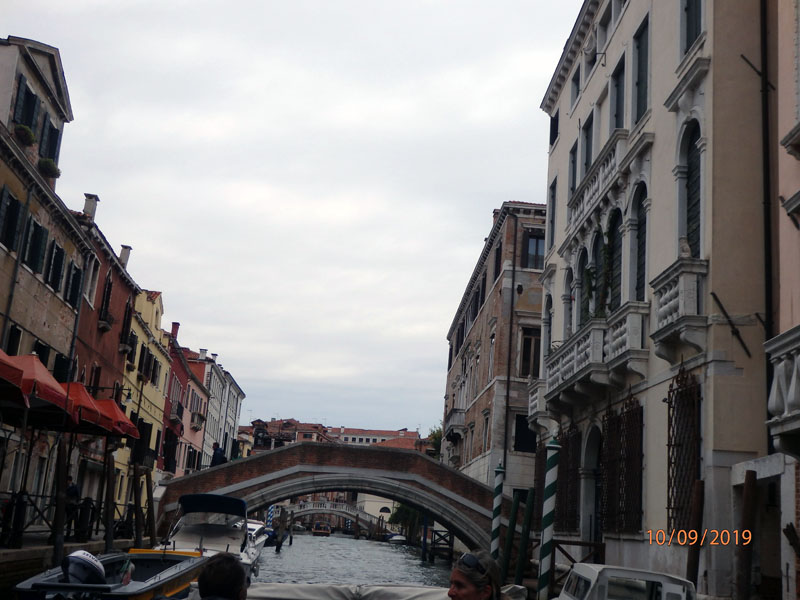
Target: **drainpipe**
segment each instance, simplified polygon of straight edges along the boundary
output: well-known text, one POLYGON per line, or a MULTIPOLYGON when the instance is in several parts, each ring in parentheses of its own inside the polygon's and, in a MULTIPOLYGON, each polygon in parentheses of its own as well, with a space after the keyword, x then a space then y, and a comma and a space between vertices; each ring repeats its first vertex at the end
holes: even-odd
POLYGON ((507 475, 509 472, 507 462, 509 427, 510 399, 511 377, 512 347, 513 334, 515 290, 516 286, 517 235, 518 225, 518 216, 507 207, 507 217, 513 217, 514 221, 513 251, 512 258, 512 278, 510 294, 510 308, 508 338, 508 344, 506 390, 505 409, 504 424, 505 430, 503 438, 503 466, 507 475))
POLYGON ((20 243, 17 250, 17 256, 14 265, 12 278, 4 316, 0 341, 5 345, 8 331, 9 320, 17 283, 19 269, 27 241, 27 218, 33 193, 31 189, 28 189, 25 203, 20 218, 23 228, 20 243))
MULTIPOLYGON (((760 0, 760 21, 761 63, 760 77, 761 82, 762 159, 763 209, 764 260, 765 296, 765 314, 764 327, 766 340, 770 340, 774 335, 773 306, 773 287, 771 207, 771 167, 770 144, 769 91, 768 69, 767 0, 760 0)), ((766 381, 766 395, 769 397, 773 374, 772 364, 768 357, 765 353, 766 381)), ((772 437, 768 435, 768 452, 774 452, 772 437)), ((767 411, 767 419, 771 418, 767 411)))

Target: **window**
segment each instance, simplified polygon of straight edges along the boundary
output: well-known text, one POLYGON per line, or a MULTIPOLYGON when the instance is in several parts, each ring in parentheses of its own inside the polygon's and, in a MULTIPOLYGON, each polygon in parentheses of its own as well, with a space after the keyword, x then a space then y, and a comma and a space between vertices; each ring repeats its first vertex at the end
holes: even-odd
POLYGON ((95 364, 91 369, 90 382, 89 388, 92 395, 96 397, 100 383, 101 371, 102 371, 101 367, 95 364))
POLYGON ((489 415, 485 413, 483 421, 483 433, 482 448, 482 452, 487 452, 489 445, 489 415))
POLYGON ((687 169, 686 174, 686 235, 693 258, 700 258, 700 215, 701 209, 700 202, 701 192, 700 169, 700 151, 698 144, 700 137, 700 130, 695 120, 687 131, 688 141, 686 160, 687 169))
POLYGON ((558 138, 559 132, 559 111, 557 110, 550 118, 550 123, 549 144, 552 146, 558 138))
POLYGON ((543 269, 545 252, 544 245, 544 233, 540 230, 526 231, 523 236, 523 250, 521 258, 521 268, 543 269))
POLYGON ((645 301, 646 271, 647 224, 647 215, 645 205, 645 200, 647 195, 647 191, 644 184, 640 184, 636 191, 636 199, 634 205, 636 213, 635 214, 637 220, 636 233, 636 258, 635 301, 645 301))
POLYGON ((303 439, 312 439, 312 434, 310 433, 303 433, 303 439))
POLYGON ((618 308, 621 304, 622 253, 621 215, 619 210, 615 210, 610 219, 608 237, 609 241, 608 256, 610 273, 609 308, 612 312, 618 308))
POLYGON ((613 112, 611 120, 612 129, 623 129, 625 126, 625 93, 624 89, 625 69, 624 58, 623 58, 612 75, 611 86, 611 108, 613 112))
POLYGON ((590 317, 590 294, 592 282, 591 272, 588 265, 588 257, 585 249, 581 254, 578 265, 578 270, 581 279, 579 307, 580 306, 578 318, 578 328, 587 323, 590 317))
POLYGON ((592 260, 594 269, 592 287, 593 292, 592 295, 595 303, 594 310, 596 315, 600 314, 605 308, 608 292, 605 268, 605 246, 602 231, 598 229, 595 234, 592 250, 592 260))
POLYGON ((109 310, 113 285, 111 274, 111 268, 109 268, 105 280, 103 292, 102 302, 101 302, 99 318, 102 320, 106 320, 109 315, 109 310))
POLYGON ((71 261, 67 271, 66 281, 64 289, 64 298, 73 308, 77 308, 80 299, 80 295, 82 274, 82 270, 71 261))
POLYGON ((532 453, 536 452, 536 435, 528 426, 527 416, 520 414, 515 415, 514 427, 515 425, 513 451, 522 452, 532 453))
POLYGON ((480 305, 482 306, 483 305, 485 301, 486 285, 486 271, 484 271, 482 275, 480 289, 480 305))
POLYGON ((493 378, 494 358, 495 350, 495 335, 494 333, 490 335, 490 343, 488 365, 488 381, 491 381, 493 378))
POLYGON ((40 340, 37 340, 34 344, 33 348, 33 352, 38 355, 39 359, 43 365, 47 366, 49 361, 49 357, 51 349, 48 345, 40 340))
POLYGON ((701 31, 701 0, 684 0, 683 5, 685 24, 684 55, 691 48, 693 44, 700 35, 701 31))
POLYGON ((55 240, 52 240, 48 251, 44 274, 46 283, 56 292, 60 291, 62 282, 65 259, 65 250, 59 246, 55 240))
POLYGON ((62 383, 70 381, 70 362, 68 357, 59 353, 55 357, 53 369, 53 375, 56 380, 62 383))
POLYGON ((5 349, 7 354, 12 355, 18 355, 19 351, 22 334, 22 329, 15 325, 12 325, 9 329, 9 331, 5 349))
POLYGON ((47 115, 45 115, 43 122, 39 139, 39 155, 44 158, 49 158, 57 162, 61 139, 60 130, 52 123, 47 115))
POLYGON ((553 314, 552 297, 548 294, 545 300, 545 309, 543 315, 544 337, 543 342, 543 349, 545 357, 549 355, 552 342, 552 324, 553 314))
POLYGON ((17 243, 20 215, 22 206, 10 193, 7 187, 3 186, 2 192, 0 194, 0 241, 8 250, 12 251, 17 249, 17 243))
POLYGON ((644 115, 648 107, 648 73, 649 69, 648 46, 648 23, 646 19, 634 37, 634 47, 636 63, 635 80, 635 122, 638 123, 644 115))
POLYGON ((597 31, 597 47, 598 51, 602 51, 606 46, 608 39, 609 25, 610 27, 612 14, 611 5, 609 4, 598 22, 597 31))
POLYGON ((577 140, 569 152, 569 192, 570 198, 574 193, 576 188, 577 178, 577 140))
POLYGON ((576 68, 571 80, 571 91, 570 104, 573 106, 581 92, 580 66, 576 67, 576 68))
POLYGON ((554 180, 549 189, 547 212, 547 250, 553 247, 554 241, 555 215, 556 213, 556 188, 557 180, 554 180))
POLYGON ((539 378, 540 331, 538 328, 522 327, 521 353, 521 357, 519 373, 520 377, 530 377, 539 378))
POLYGON ((43 268, 48 238, 48 230, 31 218, 29 218, 27 229, 27 242, 23 262, 28 266, 36 273, 41 273, 43 268))
POLYGON ((495 248, 494 265, 494 278, 495 282, 499 277, 502 269, 502 243, 498 243, 497 247, 495 248))
POLYGON ((583 176, 585 177, 591 167, 593 160, 593 150, 592 146, 593 142, 593 114, 590 114, 586 120, 582 128, 583 163, 583 176))
POLYGON ((35 126, 38 119, 38 115, 40 104, 39 100, 31 89, 27 86, 27 80, 24 75, 19 73, 18 84, 14 115, 14 121, 28 127, 32 130, 35 130, 35 126))
POLYGON ((90 264, 87 268, 87 273, 89 275, 85 284, 84 296, 89 304, 93 306, 96 304, 95 297, 99 275, 100 265, 99 260, 93 256, 90 259, 90 264))

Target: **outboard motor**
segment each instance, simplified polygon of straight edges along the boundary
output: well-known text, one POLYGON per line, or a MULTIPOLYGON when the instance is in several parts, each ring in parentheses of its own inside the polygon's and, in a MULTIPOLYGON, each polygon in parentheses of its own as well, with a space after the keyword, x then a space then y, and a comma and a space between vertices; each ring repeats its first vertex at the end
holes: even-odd
POLYGON ((78 550, 65 557, 61 565, 64 576, 67 583, 93 584, 101 584, 105 583, 105 570, 100 560, 90 553, 84 550, 78 550))

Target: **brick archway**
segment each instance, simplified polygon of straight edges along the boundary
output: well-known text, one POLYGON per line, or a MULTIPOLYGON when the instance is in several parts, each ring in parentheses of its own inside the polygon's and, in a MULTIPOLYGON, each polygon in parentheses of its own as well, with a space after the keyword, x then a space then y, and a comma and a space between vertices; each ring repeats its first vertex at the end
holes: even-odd
MULTIPOLYGON (((246 499, 249 510, 255 510, 291 497, 318 492, 336 490, 370 493, 396 500, 426 511, 468 545, 488 549, 490 544, 492 489, 454 469, 446 466, 417 451, 375 447, 359 447, 302 442, 286 446, 168 481, 158 506, 159 522, 164 526, 172 520, 180 495, 202 491, 230 495, 246 499)), ((510 510, 510 500, 505 496, 503 511, 506 516, 510 510)))

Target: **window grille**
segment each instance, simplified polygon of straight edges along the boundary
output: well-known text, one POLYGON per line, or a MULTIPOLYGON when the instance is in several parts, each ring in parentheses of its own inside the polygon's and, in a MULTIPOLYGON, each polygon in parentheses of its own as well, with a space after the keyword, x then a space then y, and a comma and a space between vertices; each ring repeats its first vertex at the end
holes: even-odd
POLYGON ((559 436, 558 441, 561 446, 558 471, 555 525, 556 529, 562 531, 574 531, 578 529, 579 520, 578 516, 580 452, 581 446, 581 434, 574 424, 567 429, 562 431, 559 436))
POLYGON ((602 480, 603 493, 602 515, 597 518, 602 519, 602 531, 607 532, 638 532, 641 528, 642 513, 643 421, 643 408, 635 397, 630 396, 625 401, 619 414, 609 411, 603 418, 602 480))
POLYGON ((695 481, 701 477, 700 452, 701 439, 700 430, 700 410, 701 402, 700 385, 692 374, 687 372, 682 363, 679 371, 669 387, 668 396, 665 401, 668 405, 668 475, 667 507, 669 528, 688 528, 690 514, 692 490, 695 481))

